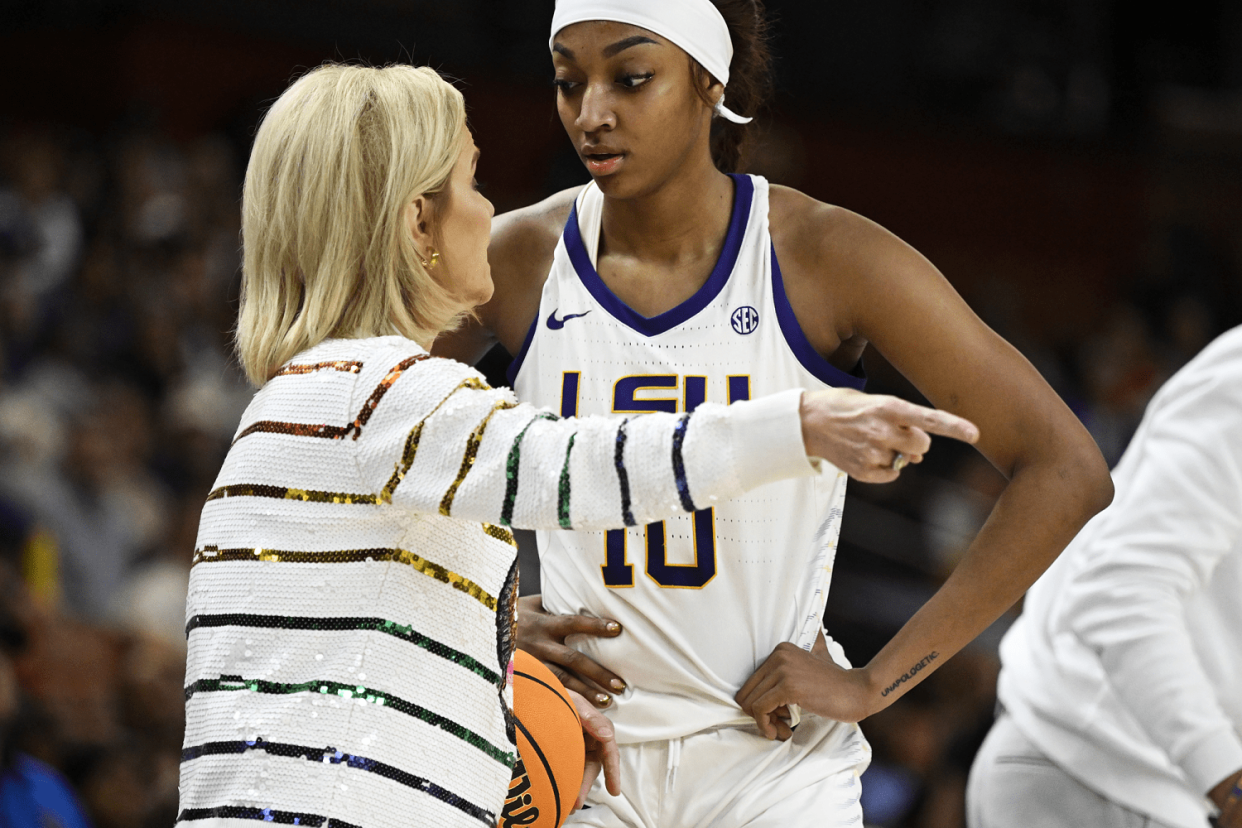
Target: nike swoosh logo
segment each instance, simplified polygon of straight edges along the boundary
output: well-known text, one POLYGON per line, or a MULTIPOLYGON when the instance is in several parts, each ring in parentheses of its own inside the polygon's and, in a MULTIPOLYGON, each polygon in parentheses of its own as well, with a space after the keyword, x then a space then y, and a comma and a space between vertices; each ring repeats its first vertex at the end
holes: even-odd
POLYGON ((558 330, 563 328, 566 321, 573 319, 582 317, 590 313, 590 310, 582 313, 574 314, 567 314, 558 320, 556 317, 556 309, 549 315, 546 323, 548 328, 554 330, 558 330))

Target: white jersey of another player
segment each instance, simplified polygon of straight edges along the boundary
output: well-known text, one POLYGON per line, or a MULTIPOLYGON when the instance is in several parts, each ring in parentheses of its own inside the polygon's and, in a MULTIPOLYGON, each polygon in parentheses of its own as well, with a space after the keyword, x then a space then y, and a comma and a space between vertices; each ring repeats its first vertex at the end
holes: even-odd
MULTIPOLYGON (((604 616, 618 620, 625 632, 616 638, 584 638, 574 646, 627 679, 628 687, 611 712, 619 744, 676 738, 716 726, 754 723, 733 700, 734 694, 780 642, 792 642, 809 650, 819 633, 838 539, 847 476, 825 461, 819 475, 768 484, 730 502, 692 505, 700 510, 655 524, 610 531, 539 532, 543 603, 550 612, 604 616)), ((768 182, 761 177, 736 175, 732 216, 718 263, 703 286, 682 304, 656 317, 643 317, 619 300, 603 282, 595 268, 604 196, 592 182, 579 195, 558 244, 537 315, 509 374, 520 399, 553 408, 564 416, 613 413, 620 417, 653 411, 689 411, 703 401, 732 402, 794 388, 861 387, 863 380, 835 368, 815 352, 798 325, 785 293, 768 226, 768 182)), ((845 660, 834 644, 834 658, 845 660)))

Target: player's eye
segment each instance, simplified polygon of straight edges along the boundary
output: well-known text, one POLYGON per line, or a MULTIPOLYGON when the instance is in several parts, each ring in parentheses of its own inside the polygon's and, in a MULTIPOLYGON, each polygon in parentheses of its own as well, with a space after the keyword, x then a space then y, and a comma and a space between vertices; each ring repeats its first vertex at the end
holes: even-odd
POLYGON ((554 78, 552 82, 553 84, 561 94, 570 94, 579 84, 576 82, 561 78, 554 78))
POLYGON ((485 189, 485 184, 476 179, 472 179, 472 185, 474 190, 481 192, 485 189))
POLYGON ((627 89, 635 89, 641 86, 653 78, 654 73, 649 72, 641 74, 628 74, 620 76, 616 82, 627 89))

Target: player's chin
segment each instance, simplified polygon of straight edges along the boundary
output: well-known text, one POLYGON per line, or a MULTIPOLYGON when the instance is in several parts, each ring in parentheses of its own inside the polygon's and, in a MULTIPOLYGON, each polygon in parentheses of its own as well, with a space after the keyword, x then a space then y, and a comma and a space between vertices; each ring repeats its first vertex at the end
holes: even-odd
POLYGON ((608 174, 610 175, 592 176, 593 181, 606 196, 614 198, 623 198, 627 197, 625 183, 618 174, 608 174))
POLYGON ((600 190, 605 196, 615 199, 627 199, 640 196, 651 190, 646 176, 643 175, 643 171, 631 163, 611 173, 603 175, 592 174, 593 180, 600 190))

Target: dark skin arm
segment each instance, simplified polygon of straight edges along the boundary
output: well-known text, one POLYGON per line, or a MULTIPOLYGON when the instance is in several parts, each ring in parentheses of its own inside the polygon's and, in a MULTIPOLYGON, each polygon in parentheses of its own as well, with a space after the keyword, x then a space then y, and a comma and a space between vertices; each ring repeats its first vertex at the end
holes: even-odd
POLYGON ((1216 824, 1222 828, 1242 828, 1242 769, 1230 775, 1215 786, 1208 794, 1211 799, 1221 811, 1216 824))
POLYGON ((1092 438, 1024 357, 983 324, 928 261, 885 229, 849 211, 818 203, 795 191, 774 187, 772 202, 774 241, 793 307, 808 337, 822 354, 869 341, 937 407, 962 416, 980 426, 979 449, 1009 481, 984 527, 948 581, 865 667, 845 670, 782 643, 735 696, 772 739, 777 735, 768 718, 777 707, 795 703, 817 714, 844 721, 857 721, 890 705, 978 635, 1026 591, 1088 519, 1112 499, 1111 479, 1092 438))

